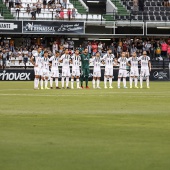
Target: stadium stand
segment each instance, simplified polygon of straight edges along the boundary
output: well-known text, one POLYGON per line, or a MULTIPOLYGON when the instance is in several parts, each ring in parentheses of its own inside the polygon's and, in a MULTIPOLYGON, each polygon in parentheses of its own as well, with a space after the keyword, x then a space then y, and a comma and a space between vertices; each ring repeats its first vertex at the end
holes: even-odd
MULTIPOLYGON (((134 20, 143 21, 141 20, 150 21, 169 21, 170 19, 169 14, 170 16, 170 7, 165 7, 163 4, 163 0, 156 0, 158 1, 152 0, 146 0, 144 4, 144 11, 135 12, 134 14, 132 11, 132 18, 130 19, 134 20)), ((133 0, 128 0, 130 1, 125 0, 121 0, 124 6, 125 5, 127 9, 128 10, 133 11, 133 0)), ((125 20, 126 20, 128 16, 125 16, 125 20)))
MULTIPOLYGON (((30 10, 31 8, 31 7, 39 1, 35 0, 22 0, 22 5, 21 3, 20 7, 16 7, 14 3, 14 7, 10 8, 10 10, 8 9, 9 7, 9 3, 6 3, 6 7, 4 0, 0 7, 2 6, 4 10, 3 11, 3 15, 4 19, 11 19, 15 18, 16 19, 21 19, 25 20, 32 19, 31 11, 29 14, 27 11, 27 6, 29 3, 30 10), (11 10, 11 14, 10 12, 11 10)), ((73 10, 71 9, 75 8, 75 19, 80 20, 101 20, 102 16, 98 14, 88 14, 87 16, 87 9, 85 9, 83 5, 78 1, 76 1, 70 0, 67 5, 67 9, 63 9, 64 15, 64 19, 68 20, 68 9, 73 10), (74 4, 74 5, 72 4, 73 2, 74 4)), ((36 16, 36 20, 47 20, 60 19, 60 17, 57 17, 55 16, 59 14, 57 13, 56 12, 57 8, 56 7, 52 8, 48 8, 48 5, 44 10, 43 5, 41 5, 41 13, 37 13, 36 16)), ((0 0, 1 1, 3 0, 0 0)))
POLYGON ((0 20, 3 16, 4 19, 14 19, 14 18, 10 11, 7 7, 3 2, 3 0, 0 0, 0 12, 1 16, 0 14, 0 20))

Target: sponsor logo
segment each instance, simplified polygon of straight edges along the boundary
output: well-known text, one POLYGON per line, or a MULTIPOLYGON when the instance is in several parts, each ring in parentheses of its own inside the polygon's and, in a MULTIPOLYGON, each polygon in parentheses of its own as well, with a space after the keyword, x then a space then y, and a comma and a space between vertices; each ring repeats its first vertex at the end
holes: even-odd
POLYGON ((50 26, 44 26, 40 24, 34 25, 33 22, 31 23, 27 23, 25 26, 25 31, 29 31, 40 32, 40 31, 45 32, 55 32, 55 31, 54 27, 50 26))
POLYGON ((6 72, 5 70, 1 73, 0 74, 0 80, 30 80, 31 79, 30 76, 31 73, 18 73, 20 72, 16 73, 18 72, 15 73, 11 72, 6 72))
POLYGON ((18 28, 18 25, 16 25, 13 23, 0 23, 0 30, 13 30, 18 28))
POLYGON ((158 71, 160 72, 156 71, 153 73, 153 77, 156 79, 160 79, 158 80, 164 79, 168 79, 167 73, 162 71, 158 71))
POLYGON ((67 24, 63 24, 59 27, 57 31, 59 32, 66 31, 71 31, 82 30, 83 28, 78 25, 80 24, 77 23, 75 24, 69 24, 71 25, 67 24))

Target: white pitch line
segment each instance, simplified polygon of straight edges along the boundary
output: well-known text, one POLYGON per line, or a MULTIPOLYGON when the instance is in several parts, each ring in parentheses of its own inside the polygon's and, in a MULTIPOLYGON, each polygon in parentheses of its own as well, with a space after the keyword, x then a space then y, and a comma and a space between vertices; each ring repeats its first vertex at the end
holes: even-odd
MULTIPOLYGON (((0 94, 0 96, 29 96, 33 97, 31 96, 36 97, 59 97, 57 96, 66 97, 64 96, 68 97, 71 96, 69 97, 74 96, 81 96, 82 98, 82 95, 91 96, 107 96, 109 95, 102 93, 104 94, 84 94, 81 93, 77 94, 0 94)), ((147 96, 148 97, 154 98, 158 98, 158 97, 160 98, 169 97, 169 95, 160 95, 162 96, 158 95, 160 96, 147 96)), ((142 98, 143 97, 144 97, 146 98, 146 95, 142 95, 137 96, 142 98)), ((130 97, 135 97, 133 96, 127 96, 130 97)))

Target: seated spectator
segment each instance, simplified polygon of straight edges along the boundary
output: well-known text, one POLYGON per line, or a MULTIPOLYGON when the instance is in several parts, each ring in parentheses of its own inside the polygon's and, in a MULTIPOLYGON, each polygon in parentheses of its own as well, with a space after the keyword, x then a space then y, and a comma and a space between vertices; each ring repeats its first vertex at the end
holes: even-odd
POLYGON ((47 4, 47 0, 43 0, 43 9, 45 9, 47 4))
POLYGON ((23 48, 25 49, 22 51, 24 66, 25 64, 25 70, 26 68, 26 64, 28 61, 28 52, 27 48, 23 48))
POLYGON ((135 52, 137 52, 137 49, 134 43, 133 43, 131 47, 130 52, 132 54, 135 52))
POLYGON ((72 8, 72 19, 74 20, 76 16, 76 12, 75 8, 72 8))
POLYGON ((58 1, 56 4, 56 11, 59 12, 61 11, 61 5, 58 1))
POLYGON ((19 64, 23 61, 22 50, 22 48, 20 48, 18 52, 18 56, 19 64))
POLYGON ((32 18, 30 19, 36 20, 36 13, 37 9, 36 4, 32 4, 34 5, 31 7, 31 12, 32 18))
POLYGON ((168 45, 167 50, 167 56, 170 60, 170 45, 168 45))
POLYGON ((55 18, 58 19, 60 18, 60 12, 59 12, 56 10, 55 18))
POLYGON ((117 48, 117 58, 119 58, 120 57, 122 52, 122 48, 120 42, 119 43, 119 44, 117 48))
POLYGON ((164 0, 164 6, 168 7, 169 5, 169 0, 164 0))
POLYGON ((152 43, 151 46, 149 49, 149 54, 151 55, 149 55, 152 61, 155 57, 155 48, 152 43))
POLYGON ((68 49, 69 45, 67 42, 66 40, 64 44, 63 43, 64 49, 68 49))
POLYGON ((59 45, 59 51, 61 55, 64 49, 64 47, 62 43, 59 45))
POLYGON ((102 42, 99 42, 98 47, 98 51, 101 55, 103 47, 102 45, 102 42))
POLYGON ((15 8, 21 8, 22 6, 21 0, 15 0, 15 8))
POLYGON ((67 9, 67 0, 63 0, 62 7, 65 9, 67 9))
POLYGON ((68 8, 67 12, 68 20, 71 20, 71 12, 72 12, 70 8, 68 8))
POLYGON ((56 3, 55 2, 55 0, 49 0, 48 3, 48 9, 51 8, 52 8, 52 4, 56 3))
POLYGON ((13 8, 14 6, 14 0, 9 0, 9 8, 13 8))
POLYGON ((138 0, 139 10, 140 11, 144 11, 144 0, 138 0))
POLYGON ((28 51, 28 58, 31 58, 32 56, 32 52, 30 48, 28 51))
POLYGON ((128 49, 125 51, 125 57, 127 58, 131 57, 130 56, 128 49))
POLYGON ((98 47, 96 43, 94 42, 92 45, 92 55, 94 56, 98 50, 98 47))
POLYGON ((5 49, 3 49, 1 55, 0 53, 0 57, 2 61, 2 68, 5 69, 6 69, 6 65, 7 57, 7 53, 5 49))
POLYGON ((64 20, 64 13, 63 9, 61 9, 60 14, 60 19, 63 20, 64 20))
POLYGON ((40 14, 41 12, 42 5, 41 7, 42 3, 40 1, 41 0, 38 0, 38 2, 36 4, 37 10, 37 14, 40 14))
POLYGON ((161 55, 161 48, 159 43, 158 42, 156 49, 155 50, 156 58, 159 58, 161 55))
POLYGON ((161 45, 161 56, 163 57, 167 57, 167 50, 168 46, 167 43, 163 40, 162 44, 161 45))
POLYGON ((31 10, 31 9, 29 5, 30 4, 27 4, 26 11, 29 15, 31 10))
POLYGON ((138 0, 133 0, 133 11, 136 13, 138 10, 138 0))

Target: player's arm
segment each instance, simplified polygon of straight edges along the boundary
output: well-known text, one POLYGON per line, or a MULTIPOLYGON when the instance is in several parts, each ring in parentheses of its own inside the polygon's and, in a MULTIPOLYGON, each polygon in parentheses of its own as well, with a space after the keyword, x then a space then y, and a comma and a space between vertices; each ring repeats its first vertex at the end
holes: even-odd
POLYGON ((63 61, 63 56, 61 56, 59 60, 60 63, 64 62, 63 61))
POLYGON ((31 63, 35 66, 36 66, 35 63, 34 56, 32 56, 30 60, 31 63))
POLYGON ((151 62, 149 61, 148 63, 149 67, 149 71, 151 71, 151 62))
POLYGON ((118 66, 118 62, 116 58, 114 58, 113 65, 114 66, 118 66))
POLYGON ((128 59, 127 60, 126 65, 128 66, 132 66, 131 65, 128 59))
POLYGON ((106 55, 104 55, 102 59, 101 57, 101 63, 104 64, 105 64, 106 55))

